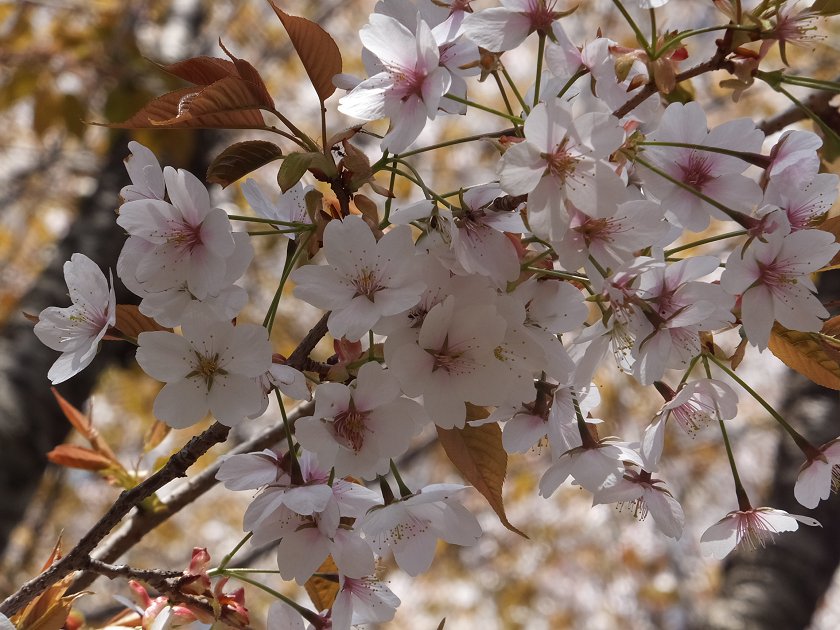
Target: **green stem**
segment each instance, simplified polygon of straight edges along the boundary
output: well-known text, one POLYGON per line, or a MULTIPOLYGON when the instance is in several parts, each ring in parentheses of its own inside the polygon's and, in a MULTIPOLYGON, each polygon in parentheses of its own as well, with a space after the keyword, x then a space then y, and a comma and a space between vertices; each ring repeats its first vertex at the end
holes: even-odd
POLYGON ((658 55, 658 52, 656 48, 657 44, 658 37, 657 30, 657 24, 655 10, 654 8, 649 8, 649 18, 651 34, 651 45, 650 56, 652 59, 656 59, 658 55))
POLYGON ((293 269, 295 264, 307 247, 313 232, 309 231, 306 236, 301 239, 302 243, 290 240, 288 246, 293 252, 291 256, 287 255, 280 281, 273 297, 268 311, 264 320, 263 325, 270 333, 274 324, 277 309, 286 282, 293 269))
POLYGON ((701 239, 670 249, 664 251, 664 255, 666 258, 671 256, 674 254, 702 245, 727 239, 742 236, 748 233, 744 230, 737 230, 701 239))
POLYGON ((720 154, 734 157, 762 168, 767 168, 770 164, 771 160, 769 156, 753 153, 727 149, 719 147, 694 144, 690 143, 659 141, 643 141, 636 143, 640 146, 658 146, 684 148, 701 151, 720 154))
MULTIPOLYGON (((734 456, 724 421, 718 416, 719 426, 721 431, 735 486, 736 496, 740 511, 747 511, 752 509, 750 501, 741 481, 734 458, 734 456)), ((704 366, 708 379, 711 375, 706 357, 707 356, 717 363, 717 360, 712 355, 704 355, 704 366)))
POLYGON ((266 224, 284 227, 306 229, 312 229, 312 225, 307 223, 269 219, 260 217, 254 217, 242 215, 228 215, 228 219, 238 221, 257 223, 266 224))
POLYGON ((536 72, 533 102, 533 106, 535 106, 539 103, 540 95, 543 61, 545 49, 546 35, 544 31, 540 30, 538 33, 538 46, 536 72))
MULTIPOLYGON (((513 92, 517 100, 525 113, 529 113, 530 109, 526 103, 522 95, 517 88, 515 83, 512 79, 504 65, 502 65, 501 68, 502 73, 509 86, 513 92)), ((519 120, 519 124, 523 121, 519 120)))
POLYGON ((690 37, 700 34, 724 30, 759 32, 759 27, 730 24, 731 25, 724 25, 707 27, 685 31, 679 33, 673 37, 663 42, 662 46, 654 53, 651 59, 654 60, 672 50, 676 44, 690 37))
POLYGON ((810 119, 821 129, 824 134, 832 139, 836 143, 840 144, 840 135, 837 134, 832 127, 828 125, 815 113, 779 84, 769 80, 759 75, 757 75, 775 90, 785 96, 810 119))
POLYGON ((627 11, 620 0, 613 0, 613 3, 622 15, 635 34, 637 41, 650 59, 652 55, 650 46, 640 28, 632 17, 627 11))
POLYGON ((290 463, 290 470, 292 474, 295 470, 299 470, 299 464, 297 460, 297 454, 294 444, 292 427, 289 421, 279 390, 275 389, 274 392, 279 405, 284 425, 286 435, 287 445, 289 451, 290 463))
POLYGON ((315 612, 302 606, 293 600, 279 592, 239 572, 224 569, 215 574, 231 577, 237 580, 254 586, 280 600, 291 607, 316 628, 323 628, 323 622, 320 616, 315 612))
POLYGON ((267 110, 277 117, 300 141, 298 144, 302 142, 305 147, 314 152, 320 152, 320 147, 306 134, 299 129, 289 120, 285 116, 275 109, 273 108, 267 110))
POLYGON ((826 81, 808 77, 798 77, 790 75, 782 75, 780 79, 781 82, 799 86, 833 92, 840 92, 840 83, 833 81, 826 81))
POLYGON ((503 118, 517 124, 523 124, 523 119, 519 117, 510 115, 499 111, 495 109, 470 100, 459 97, 452 94, 447 95, 447 97, 455 101, 466 105, 495 115, 503 118))
POLYGON ((400 159, 412 156, 426 152, 438 149, 465 143, 482 140, 488 138, 500 137, 504 132, 492 132, 490 133, 484 133, 442 142, 431 145, 403 153, 399 155, 400 159))
POLYGON ((808 457, 818 450, 804 437, 793 428, 769 403, 754 390, 724 363, 712 355, 705 355, 734 380, 770 414, 790 436, 803 453, 808 457))
POLYGON ((566 93, 574 84, 580 78, 589 73, 588 68, 582 67, 572 75, 569 80, 565 83, 563 87, 560 91, 556 96, 558 98, 562 98, 566 93))
POLYGON ((590 280, 585 276, 581 274, 545 269, 533 266, 526 266, 525 269, 533 272, 536 274, 543 275, 549 277, 553 277, 576 281, 584 283, 588 285, 590 280))
POLYGON ((636 162, 672 183, 696 196, 710 205, 718 209, 731 219, 741 225, 748 227, 755 221, 750 217, 727 207, 697 190, 693 187, 677 179, 640 157, 627 154, 630 159, 635 159, 636 162))
POLYGON ((235 546, 228 554, 224 556, 218 568, 219 570, 224 570, 236 554, 252 536, 254 532, 248 532, 235 546))
POLYGON ((497 72, 493 72, 492 75, 496 83, 502 98, 508 112, 511 116, 515 115, 511 104, 506 91, 502 82, 497 72))

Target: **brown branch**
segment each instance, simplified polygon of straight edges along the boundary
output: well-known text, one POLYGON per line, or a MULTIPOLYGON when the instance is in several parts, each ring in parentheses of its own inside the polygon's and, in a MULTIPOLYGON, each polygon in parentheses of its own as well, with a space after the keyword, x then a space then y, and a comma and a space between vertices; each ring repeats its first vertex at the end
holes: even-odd
POLYGON ((327 323, 330 312, 326 312, 307 334, 291 354, 286 362, 286 364, 299 370, 305 370, 308 362, 310 353, 320 341, 328 333, 327 323))
POLYGON ((222 442, 227 438, 230 428, 217 422, 198 436, 192 438, 179 452, 172 456, 160 470, 130 490, 122 492, 113 505, 85 535, 68 554, 54 564, 42 574, 25 583, 19 590, 0 604, 0 611, 7 616, 13 615, 35 597, 64 577, 84 567, 89 560, 89 554, 96 546, 122 519, 129 511, 170 481, 185 475, 185 471, 202 455, 216 444, 222 442))
MULTIPOLYGON (((141 511, 134 514, 119 531, 104 544, 95 555, 100 561, 113 562, 134 546, 150 532, 215 486, 218 482, 215 477, 222 462, 216 461, 194 477, 190 479, 172 493, 166 503, 155 511, 141 511)), ((229 455, 258 451, 268 448, 285 438, 285 428, 282 421, 266 428, 258 434, 230 451, 229 455)), ((87 588, 97 577, 96 573, 84 572, 73 584, 70 591, 75 592, 87 588)), ((297 419, 312 413, 314 403, 305 403, 298 406, 288 414, 289 421, 292 425, 297 419)))
MULTIPOLYGON (((793 106, 785 111, 758 124, 758 128, 768 135, 775 133, 794 123, 807 118, 805 113, 799 106, 793 106)), ((818 91, 802 101, 804 106, 812 111, 820 118, 824 120, 829 120, 837 116, 837 109, 829 104, 836 92, 818 91)), ((840 82, 840 76, 834 80, 840 82)))

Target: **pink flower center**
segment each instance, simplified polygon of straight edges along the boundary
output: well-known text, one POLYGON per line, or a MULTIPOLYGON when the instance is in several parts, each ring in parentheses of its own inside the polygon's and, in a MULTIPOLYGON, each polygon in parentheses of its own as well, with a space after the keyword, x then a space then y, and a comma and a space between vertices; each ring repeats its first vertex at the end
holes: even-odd
POLYGON ((698 151, 691 151, 688 155, 687 163, 679 163, 678 165, 683 173, 682 180, 687 184, 695 188, 702 190, 703 186, 713 179, 712 170, 712 164, 708 156, 698 151))
POLYGON ((736 536, 737 544, 743 548, 747 548, 751 550, 756 550, 759 546, 765 548, 768 542, 772 543, 776 532, 772 529, 760 512, 754 511, 740 512, 736 517, 737 521, 736 536))
POLYGON ((531 23, 531 31, 542 31, 547 34, 550 32, 552 23, 555 21, 557 15, 554 9, 557 0, 530 0, 528 13, 531 23))
POLYGON ((166 236, 167 243, 175 244, 184 249, 191 251, 203 244, 201 237, 201 225, 194 226, 184 222, 178 222, 172 221, 170 224, 170 229, 166 236))
POLYGON ((565 182, 566 178, 573 174, 580 159, 580 156, 574 154, 570 145, 570 140, 567 135, 555 148, 553 152, 541 154, 541 156, 546 162, 546 169, 547 173, 565 182))

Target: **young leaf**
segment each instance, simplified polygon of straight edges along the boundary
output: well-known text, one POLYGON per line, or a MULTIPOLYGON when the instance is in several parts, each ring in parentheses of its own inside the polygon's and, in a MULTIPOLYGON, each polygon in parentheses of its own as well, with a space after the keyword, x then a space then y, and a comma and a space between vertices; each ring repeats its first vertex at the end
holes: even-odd
POLYGON ((196 85, 206 86, 226 77, 238 74, 234 63, 225 59, 205 56, 201 56, 166 65, 157 65, 166 72, 196 85))
POLYGON ((93 426, 91 419, 80 411, 59 394, 57 390, 53 387, 51 390, 65 416, 74 428, 90 443, 99 454, 109 459, 111 464, 119 464, 116 456, 107 443, 103 440, 98 432, 93 426))
POLYGON ((769 342, 769 350, 789 367, 810 379, 818 384, 831 389, 840 390, 840 344, 835 345, 826 337, 818 333, 809 333, 790 330, 777 323, 773 326, 769 342))
POLYGON ((226 148, 211 164, 207 172, 206 179, 208 183, 217 183, 225 187, 266 164, 283 157, 280 147, 270 142, 258 140, 252 140, 236 143, 226 148))
POLYGON ((278 183, 284 193, 296 184, 307 170, 317 171, 326 178, 337 176, 335 165, 321 152, 295 152, 287 155, 284 159, 277 176, 278 183))
POLYGON ((71 444, 61 444, 50 451, 47 455, 48 460, 58 465, 73 468, 96 471, 105 470, 111 467, 115 463, 103 455, 91 449, 82 446, 71 444))
POLYGON ((304 18, 289 15, 276 6, 272 0, 267 0, 285 28, 322 104, 336 89, 332 82, 333 77, 342 72, 342 58, 338 47, 332 37, 317 24, 304 18))
MULTIPOLYGON (((475 426, 467 424, 463 429, 444 429, 437 427, 438 438, 448 457, 468 482, 472 484, 486 499, 505 527, 523 537, 528 538, 524 533, 512 525, 506 517, 502 497, 502 486, 506 474, 507 454, 502 445, 502 433, 497 423, 475 426)), ((474 413, 471 418, 476 419, 483 416, 474 413)), ((468 404, 468 416, 470 409, 477 409, 468 404)))
POLYGON ((220 121, 230 128, 238 127, 245 116, 250 126, 262 127, 264 123, 259 107, 266 105, 260 95, 254 92, 252 84, 241 78, 232 76, 219 80, 187 97, 181 99, 176 115, 168 119, 151 121, 154 126, 163 126, 188 125, 193 120, 211 119, 220 121))

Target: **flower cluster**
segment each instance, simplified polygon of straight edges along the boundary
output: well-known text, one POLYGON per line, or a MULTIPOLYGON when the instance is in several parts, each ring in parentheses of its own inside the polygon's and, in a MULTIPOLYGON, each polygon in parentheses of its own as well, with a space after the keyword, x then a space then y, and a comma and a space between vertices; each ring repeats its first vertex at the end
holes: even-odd
MULTIPOLYGON (((536 447, 543 461, 538 493, 547 498, 568 481, 590 493, 594 504, 616 504, 643 520, 648 513, 665 536, 680 538, 686 520, 677 494, 659 478, 667 434, 675 425, 691 435, 715 423, 728 450, 727 428, 739 415, 736 368, 743 345, 772 350, 772 336, 791 331, 816 339, 829 315, 810 276, 832 264, 840 245, 822 222, 838 195, 838 176, 820 172, 820 137, 797 130, 770 138, 748 117, 710 127, 700 102, 664 104, 645 92, 675 90, 688 36, 680 34, 661 48, 628 49, 601 35, 580 46, 569 38, 560 22, 568 15, 555 0, 502 0, 502 6, 473 11, 469 1, 382 1, 361 31, 367 79, 338 74, 339 111, 363 121, 390 119, 375 164, 351 143, 359 127, 338 135, 332 149, 286 155, 279 179, 285 191, 276 202, 250 179, 241 188, 267 235, 293 239, 265 325, 236 321, 249 296, 239 282, 255 254, 248 233, 234 231, 228 214, 213 205, 207 188, 189 172, 161 166, 151 151, 133 141, 117 223, 128 233, 116 274, 140 300, 139 311, 153 323, 136 335, 138 365, 164 384, 154 404, 154 415, 174 428, 189 427, 209 414, 228 427, 264 414, 272 389, 296 400, 315 399, 308 412, 286 426, 287 449, 233 455, 222 464, 217 477, 231 490, 257 492, 243 519, 254 545, 276 544, 279 575, 304 585, 331 560, 339 590, 331 609, 312 613, 285 599, 270 611, 271 628, 339 628, 391 620, 400 601, 377 576, 377 562, 389 556, 411 577, 430 569, 438 539, 461 546, 476 543, 482 529, 460 501, 467 486, 434 483, 412 492, 400 478, 397 463, 422 431, 488 433, 503 425, 499 450, 517 454, 536 447), (502 56, 536 34, 541 56, 534 85, 524 97, 507 76, 517 107, 504 94, 506 112, 480 105, 514 127, 480 135, 500 151, 489 171, 457 192, 440 195, 407 160, 415 154, 473 141, 475 137, 407 151, 436 118, 469 112, 468 77, 498 75, 502 56), (322 363, 309 356, 293 365, 274 353, 269 335, 287 279, 294 297, 322 310, 337 354, 322 363), (658 391, 665 403, 627 439, 606 435, 597 384, 608 370, 658 391), (422 200, 397 199, 393 182, 399 175, 418 186, 422 200), (383 209, 358 191, 362 181, 388 198, 383 209), (337 195, 298 181, 306 168, 337 195), (391 174, 390 191, 372 180, 381 171, 391 174), (395 496, 386 478, 392 472, 401 492, 395 496), (381 494, 368 489, 361 480, 380 483, 381 494)), ((110 328, 120 332, 113 288, 93 262, 77 253, 64 269, 73 306, 43 310, 34 331, 47 346, 63 352, 48 376, 59 383, 87 366, 110 328)), ((730 456, 739 508, 708 529, 699 541, 706 552, 721 558, 737 545, 764 546, 777 533, 819 523, 810 518, 750 504, 730 456)), ((807 456, 794 495, 810 509, 840 485, 838 441, 812 447, 775 413, 807 456)), ((789 7, 756 21, 755 41, 795 42, 794 18, 789 7)), ((289 127, 300 148, 319 148, 316 142, 289 127)), ((668 0, 642 0, 651 12, 668 0)))

